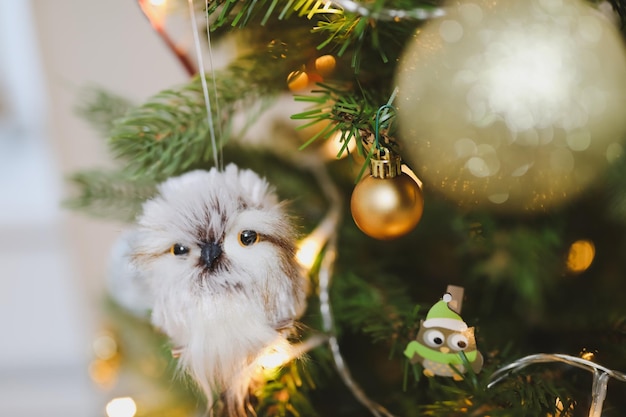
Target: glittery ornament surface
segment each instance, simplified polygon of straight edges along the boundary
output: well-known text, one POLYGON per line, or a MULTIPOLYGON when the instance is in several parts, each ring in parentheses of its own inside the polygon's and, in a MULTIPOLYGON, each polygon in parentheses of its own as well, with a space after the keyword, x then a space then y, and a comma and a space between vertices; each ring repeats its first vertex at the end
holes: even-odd
POLYGON ((626 105, 626 56, 622 39, 613 24, 590 6, 580 1, 532 0, 476 0, 453 3, 444 17, 432 20, 418 31, 409 42, 399 66, 396 82, 399 88, 397 104, 403 156, 425 183, 462 205, 516 211, 534 211, 553 207, 575 197, 595 180, 608 164, 621 156, 626 127, 623 111, 626 105))

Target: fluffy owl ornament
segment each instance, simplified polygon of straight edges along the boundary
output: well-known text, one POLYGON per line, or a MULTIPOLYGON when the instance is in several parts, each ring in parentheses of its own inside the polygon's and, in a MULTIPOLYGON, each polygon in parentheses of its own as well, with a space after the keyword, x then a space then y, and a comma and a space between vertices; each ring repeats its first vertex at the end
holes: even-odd
POLYGON ((290 349, 296 321, 305 308, 307 285, 303 272, 295 259, 295 232, 283 204, 279 201, 267 182, 250 170, 243 170, 231 164, 223 170, 193 171, 168 180, 159 186, 157 196, 145 203, 130 245, 130 257, 149 291, 152 302, 151 319, 153 325, 168 335, 179 359, 180 368, 189 374, 207 396, 209 410, 215 403, 215 397, 220 396, 229 415, 244 415, 248 390, 261 355, 274 348, 290 349))
POLYGON ((443 298, 430 309, 425 320, 421 320, 420 329, 415 340, 410 342, 403 353, 413 363, 421 362, 425 375, 431 377, 435 375, 447 377, 452 377, 456 380, 462 380, 461 374, 467 373, 461 353, 463 352, 475 373, 480 372, 483 364, 483 357, 477 349, 474 333, 474 328, 469 328, 459 315, 448 306, 453 297, 449 294, 445 294, 443 298))

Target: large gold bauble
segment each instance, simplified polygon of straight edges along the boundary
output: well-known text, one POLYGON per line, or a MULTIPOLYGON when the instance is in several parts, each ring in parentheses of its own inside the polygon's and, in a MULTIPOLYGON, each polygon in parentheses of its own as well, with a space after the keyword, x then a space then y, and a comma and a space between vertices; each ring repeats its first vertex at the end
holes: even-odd
POLYGON ((392 178, 378 178, 371 175, 363 178, 356 186, 351 197, 351 212, 354 220, 359 229, 369 236, 381 240, 390 240, 401 236, 411 231, 417 224, 422 217, 424 203, 422 191, 416 182, 404 172, 392 178))
POLYGON ((396 102, 402 155, 426 184, 464 206, 479 206, 513 212, 544 210, 568 201, 596 180, 609 163, 621 156, 626 129, 626 56, 622 39, 612 23, 589 5, 577 0, 468 0, 453 2, 442 18, 432 20, 418 30, 405 49, 396 77, 399 93, 396 102))

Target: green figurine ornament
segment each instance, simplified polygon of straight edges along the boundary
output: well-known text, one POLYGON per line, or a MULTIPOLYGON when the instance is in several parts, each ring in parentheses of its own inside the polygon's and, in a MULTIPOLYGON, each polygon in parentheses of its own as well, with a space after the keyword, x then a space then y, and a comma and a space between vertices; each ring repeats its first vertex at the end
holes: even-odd
POLYGON ((436 376, 451 377, 457 380, 461 380, 466 372, 461 352, 464 353, 474 373, 480 372, 483 364, 483 355, 477 350, 473 327, 469 328, 459 315, 449 307, 448 303, 452 301, 452 296, 448 293, 429 310, 426 319, 421 321, 420 328, 415 340, 410 342, 403 353, 413 364, 420 362, 424 369, 423 374, 429 377, 436 376))

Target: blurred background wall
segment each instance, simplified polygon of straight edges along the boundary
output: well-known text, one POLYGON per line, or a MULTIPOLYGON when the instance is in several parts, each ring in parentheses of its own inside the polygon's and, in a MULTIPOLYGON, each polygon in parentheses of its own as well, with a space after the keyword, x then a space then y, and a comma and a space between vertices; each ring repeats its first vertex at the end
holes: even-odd
POLYGON ((74 112, 79 87, 93 83, 139 102, 162 89, 185 81, 185 73, 153 31, 133 0, 0 0, 0 237, 0 415, 16 417, 46 416, 83 417, 104 415, 104 398, 90 382, 87 371, 92 352, 91 344, 102 323, 101 310, 106 264, 110 248, 123 226, 95 220, 60 208, 60 204, 67 192, 64 176, 77 170, 109 164, 105 144, 74 112))

